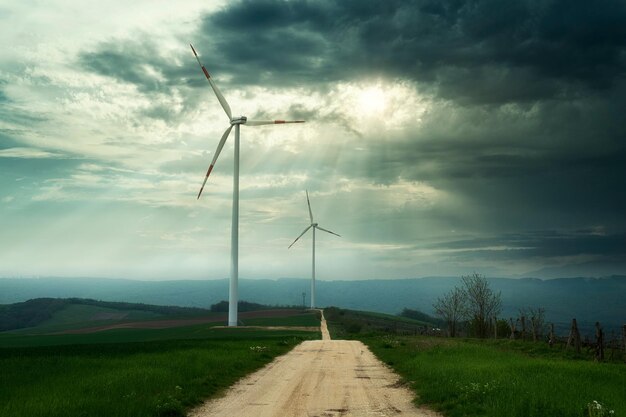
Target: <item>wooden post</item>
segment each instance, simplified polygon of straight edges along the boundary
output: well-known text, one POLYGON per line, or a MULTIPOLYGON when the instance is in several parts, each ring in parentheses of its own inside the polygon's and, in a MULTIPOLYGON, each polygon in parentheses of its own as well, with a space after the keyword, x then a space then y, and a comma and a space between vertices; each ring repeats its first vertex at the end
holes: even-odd
POLYGON ((622 327, 622 346, 625 354, 626 352, 626 325, 625 323, 622 327))
MULTIPOLYGON (((513 321, 513 318, 510 318, 510 325, 511 331, 510 338, 511 340, 515 339, 516 324, 517 323, 513 321)), ((625 328, 626 330, 626 326, 625 324, 625 328)), ((626 333, 625 334, 626 336, 626 333)))
POLYGON ((526 325, 525 316, 521 316, 521 321, 522 331, 522 335, 521 333, 522 340, 525 340, 526 330, 526 325))
POLYGON ((580 353, 581 344, 580 341, 580 334, 578 330, 576 319, 575 318, 572 320, 572 324, 571 328, 566 347, 566 349, 573 345, 577 353, 580 353))
POLYGON ((497 325, 497 317, 495 316, 493 317, 494 329, 494 339, 496 339, 498 338, 497 325))
POLYGON ((616 355, 616 353, 620 351, 620 348, 618 339, 616 338, 615 331, 611 329, 611 335, 607 344, 607 345, 611 350, 610 356, 610 360, 613 361, 616 355))
POLYGON ((548 342, 550 347, 552 347, 554 344, 554 324, 552 323, 550 323, 550 327, 549 342, 548 342))
POLYGON ((604 360, 603 331, 601 327, 599 322, 596 322, 595 326, 596 328, 596 352, 595 357, 596 361, 600 362, 604 360))
POLYGON ((538 341, 537 340, 537 318, 534 316, 531 317, 532 336, 534 342, 538 341))

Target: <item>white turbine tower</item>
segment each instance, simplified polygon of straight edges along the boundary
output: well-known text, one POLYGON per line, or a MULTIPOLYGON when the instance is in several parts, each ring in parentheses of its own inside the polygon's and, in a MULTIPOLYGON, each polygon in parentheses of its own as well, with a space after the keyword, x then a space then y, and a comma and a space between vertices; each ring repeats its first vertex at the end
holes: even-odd
POLYGON ((235 128, 234 158, 233 181, 233 193, 232 216, 231 241, 231 271, 229 293, 229 305, 228 326, 237 326, 238 322, 237 314, 238 306, 238 237, 239 203, 239 164, 240 142, 240 125, 257 126, 274 124, 301 123, 305 121, 287 121, 283 120, 263 121, 255 121, 247 120, 246 116, 233 117, 231 111, 230 106, 213 81, 209 73, 201 62, 193 46, 190 44, 192 50, 205 76, 229 119, 230 126, 226 130, 222 136, 197 197, 199 199, 204 187, 222 149, 234 125, 235 128))
POLYGON ((325 229, 321 227, 316 223, 314 221, 308 194, 308 190, 306 193, 307 201, 311 224, 307 227, 304 230, 294 241, 288 248, 290 248, 310 229, 312 229, 312 270, 311 293, 311 309, 315 308, 315 233, 316 229, 341 237, 340 235, 329 230, 325 229))

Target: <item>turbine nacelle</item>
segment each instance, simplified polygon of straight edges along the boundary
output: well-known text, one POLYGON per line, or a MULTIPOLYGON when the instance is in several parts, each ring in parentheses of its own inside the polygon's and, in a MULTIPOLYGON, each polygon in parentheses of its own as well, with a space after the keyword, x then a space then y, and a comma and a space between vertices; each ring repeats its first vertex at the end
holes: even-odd
POLYGON ((241 116, 237 118, 232 118, 230 121, 230 125, 237 125, 246 124, 247 120, 247 117, 243 116, 241 116))

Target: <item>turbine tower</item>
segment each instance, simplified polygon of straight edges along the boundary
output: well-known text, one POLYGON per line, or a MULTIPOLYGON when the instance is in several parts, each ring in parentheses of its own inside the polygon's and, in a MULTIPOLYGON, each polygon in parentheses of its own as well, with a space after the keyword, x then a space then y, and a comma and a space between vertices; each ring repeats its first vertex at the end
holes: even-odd
POLYGON ((292 247, 309 229, 312 229, 312 269, 311 292, 311 309, 315 308, 315 233, 316 229, 341 237, 340 235, 329 230, 323 228, 316 223, 314 221, 309 198, 308 191, 306 191, 307 203, 311 222, 309 226, 304 229, 304 230, 294 241, 288 248, 288 249, 292 247))
POLYGON ((197 197, 199 199, 205 185, 213 169, 219 155, 234 126, 235 130, 233 184, 232 222, 231 233, 231 272, 229 290, 229 305, 228 326, 237 326, 238 322, 237 314, 238 306, 238 235, 239 213, 239 171, 240 137, 240 125, 257 126, 274 124, 301 123, 305 121, 288 121, 282 120, 260 121, 255 121, 249 120, 244 116, 233 117, 230 106, 215 84, 206 68, 201 62, 193 46, 190 44, 192 50, 204 74, 217 98, 229 119, 229 125, 222 136, 197 197))

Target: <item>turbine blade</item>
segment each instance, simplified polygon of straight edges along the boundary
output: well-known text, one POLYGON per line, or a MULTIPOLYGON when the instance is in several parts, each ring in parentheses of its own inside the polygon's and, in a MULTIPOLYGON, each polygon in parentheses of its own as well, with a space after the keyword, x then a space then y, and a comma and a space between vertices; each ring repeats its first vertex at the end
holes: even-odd
POLYGON ((312 224, 313 222, 313 217, 310 203, 308 194, 308 190, 306 190, 307 202, 309 212, 310 216, 310 220, 312 224))
POLYGON ((269 125, 274 124, 281 124, 300 123, 304 123, 305 121, 298 120, 298 121, 275 120, 269 121, 259 121, 249 120, 244 124, 251 126, 269 125))
POLYGON ((323 228, 318 225, 318 226, 315 227, 318 229, 324 231, 331 234, 335 235, 339 237, 340 237, 342 236, 329 230, 323 228))
POLYGON ((212 161, 209 167, 202 185, 197 197, 199 199, 205 185, 212 170, 221 151, 229 135, 233 125, 230 125, 226 130, 223 135, 220 141, 216 150, 212 161))
POLYGON ((312 227, 314 226, 310 225, 308 227, 304 229, 304 230, 294 241, 288 248, 288 249, 292 247, 300 238, 301 237, 312 227))
POLYGON ((200 60, 193 46, 190 44, 192 50, 203 72, 214 92, 217 98, 230 120, 232 119, 232 114, 231 109, 228 103, 220 91, 217 86, 213 81, 209 73, 204 66, 200 60))

